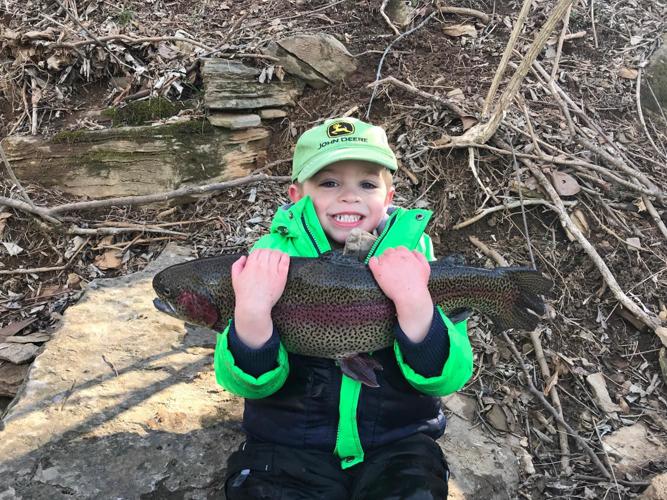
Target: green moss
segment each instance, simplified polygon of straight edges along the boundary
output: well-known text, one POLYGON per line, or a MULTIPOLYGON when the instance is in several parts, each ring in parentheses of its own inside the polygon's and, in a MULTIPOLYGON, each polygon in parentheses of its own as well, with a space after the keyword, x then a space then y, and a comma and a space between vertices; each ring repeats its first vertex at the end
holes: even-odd
POLYGON ((76 130, 74 131, 62 131, 58 133, 52 138, 52 142, 56 144, 70 144, 86 142, 88 141, 88 137, 87 130, 76 130))
POLYGON ((176 115, 182 107, 162 97, 158 97, 151 99, 132 102, 122 107, 115 107, 106 109, 101 113, 106 117, 111 118, 114 127, 121 126, 132 126, 143 125, 149 122, 170 117, 176 115))
POLYGON ((135 13, 130 9, 122 8, 115 17, 116 22, 121 26, 125 26, 129 24, 133 20, 135 13))

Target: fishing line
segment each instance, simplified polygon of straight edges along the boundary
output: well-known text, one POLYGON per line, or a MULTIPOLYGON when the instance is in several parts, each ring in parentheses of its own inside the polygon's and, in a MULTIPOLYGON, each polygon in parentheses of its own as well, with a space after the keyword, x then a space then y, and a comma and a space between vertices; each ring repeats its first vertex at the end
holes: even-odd
POLYGON ((529 233, 524 202, 522 185, 521 184, 518 166, 516 159, 513 142, 513 137, 510 138, 510 147, 512 154, 512 161, 515 173, 518 192, 519 190, 520 204, 521 208, 525 234, 529 253, 533 269, 536 270, 536 264, 532 249, 532 245, 529 233))

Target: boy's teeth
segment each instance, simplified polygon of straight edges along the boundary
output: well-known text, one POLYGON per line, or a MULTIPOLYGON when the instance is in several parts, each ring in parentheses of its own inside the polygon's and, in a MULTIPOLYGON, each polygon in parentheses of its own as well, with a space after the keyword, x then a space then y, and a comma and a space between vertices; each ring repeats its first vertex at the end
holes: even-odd
POLYGON ((335 220, 346 223, 355 222, 359 221, 361 217, 358 215, 335 215, 335 220))

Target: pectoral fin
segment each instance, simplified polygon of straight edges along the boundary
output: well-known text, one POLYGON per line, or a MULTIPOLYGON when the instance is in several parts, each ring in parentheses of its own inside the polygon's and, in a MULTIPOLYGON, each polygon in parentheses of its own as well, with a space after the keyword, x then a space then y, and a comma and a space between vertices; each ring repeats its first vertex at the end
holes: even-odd
POLYGON ((379 387, 375 373, 375 370, 382 370, 382 365, 375 359, 367 355, 359 354, 340 359, 339 364, 343 373, 349 377, 362 383, 370 387, 379 387))

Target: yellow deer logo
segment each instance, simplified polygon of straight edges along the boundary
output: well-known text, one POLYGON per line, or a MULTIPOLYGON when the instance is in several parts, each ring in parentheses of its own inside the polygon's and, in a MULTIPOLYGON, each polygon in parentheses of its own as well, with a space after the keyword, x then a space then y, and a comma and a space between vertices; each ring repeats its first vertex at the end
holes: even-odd
POLYGON ((346 122, 336 122, 329 126, 326 134, 330 137, 337 137, 339 136, 353 134, 355 129, 352 123, 346 122))

